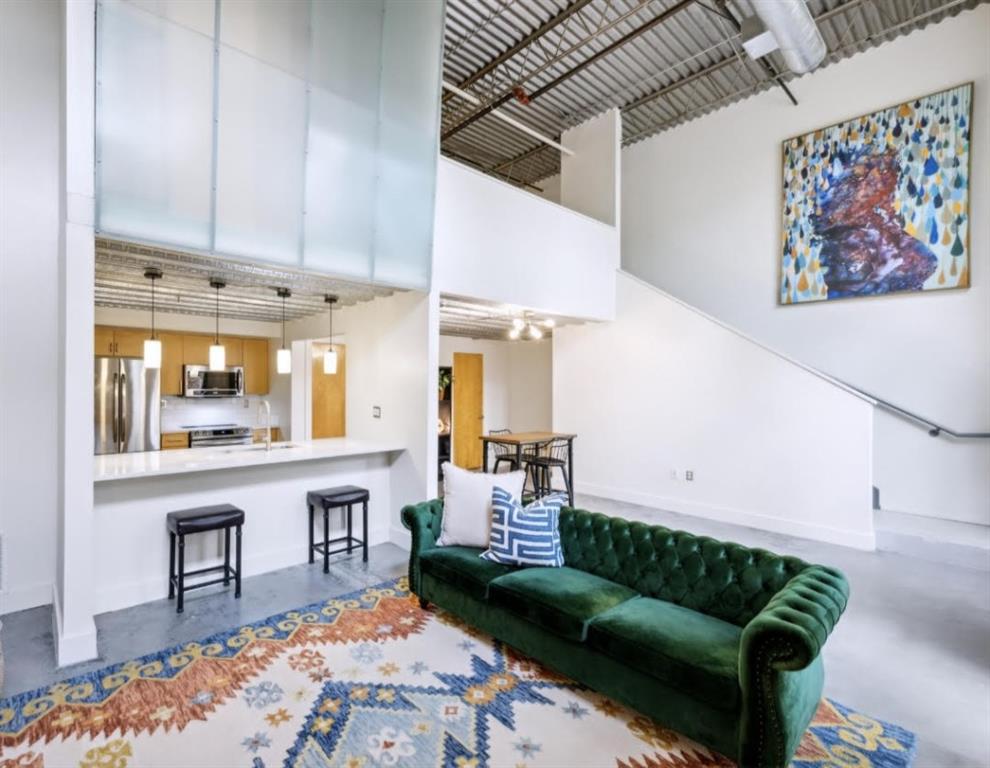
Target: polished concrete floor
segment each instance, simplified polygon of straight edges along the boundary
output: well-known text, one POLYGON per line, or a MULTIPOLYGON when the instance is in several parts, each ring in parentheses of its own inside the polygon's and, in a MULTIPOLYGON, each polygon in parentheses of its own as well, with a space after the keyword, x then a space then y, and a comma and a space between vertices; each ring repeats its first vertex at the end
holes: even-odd
MULTIPOLYGON (((951 768, 955 766, 990 766, 990 573, 960 568, 887 552, 867 553, 593 497, 580 497, 579 506, 757 546, 838 567, 847 574, 853 590, 850 606, 825 648, 826 695, 871 716, 901 725, 919 734, 918 768, 951 768)), ((328 576, 317 566, 298 566, 244 580, 243 599, 234 601, 228 592, 191 593, 182 617, 174 613, 174 604, 158 601, 97 617, 100 660, 57 670, 54 663, 50 608, 39 608, 4 616, 3 637, 8 669, 4 695, 9 695, 187 641, 199 639, 214 632, 390 579, 405 572, 407 554, 395 545, 374 546, 367 566, 357 556, 335 560, 328 576)))

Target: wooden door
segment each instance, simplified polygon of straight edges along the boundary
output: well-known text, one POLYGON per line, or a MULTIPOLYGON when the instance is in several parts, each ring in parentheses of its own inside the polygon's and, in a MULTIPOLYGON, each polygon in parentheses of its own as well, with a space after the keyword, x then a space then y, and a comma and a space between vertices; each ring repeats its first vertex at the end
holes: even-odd
POLYGON ((189 365, 208 365, 209 361, 209 348, 213 342, 213 337, 208 335, 194 334, 187 334, 183 336, 183 356, 184 364, 189 365))
POLYGON ((325 344, 313 343, 311 368, 312 378, 312 439, 346 436, 346 345, 335 344, 338 361, 336 374, 324 374, 323 369, 323 356, 329 345, 325 344))
POLYGON ((182 395, 183 337, 183 335, 174 333, 156 333, 162 345, 162 357, 160 383, 161 389, 161 395, 182 395))
POLYGON ((266 394, 270 391, 269 372, 269 340, 262 338, 244 338, 243 343, 243 360, 245 380, 245 395, 261 395, 266 394))
POLYGON ((115 354, 121 357, 143 357, 144 353, 143 345, 145 340, 150 338, 150 330, 144 329, 115 328, 114 332, 115 354))
POLYGON ((244 364, 243 344, 243 339, 235 337, 221 336, 220 341, 225 348, 225 362, 227 367, 234 366, 239 366, 244 364))
POLYGON ((454 353, 452 375, 452 441, 453 463, 457 466, 467 469, 476 469, 482 467, 482 446, 480 438, 484 428, 483 399, 483 355, 474 353, 454 353))

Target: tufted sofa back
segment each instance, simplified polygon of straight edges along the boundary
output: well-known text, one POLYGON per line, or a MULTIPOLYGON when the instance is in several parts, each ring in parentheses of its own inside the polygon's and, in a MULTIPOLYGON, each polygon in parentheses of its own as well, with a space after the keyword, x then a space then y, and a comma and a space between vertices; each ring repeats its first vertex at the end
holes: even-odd
POLYGON ((561 511, 559 525, 565 565, 594 574, 637 590, 640 594, 680 605, 744 627, 791 578, 810 566, 798 559, 666 528, 566 507, 561 511))

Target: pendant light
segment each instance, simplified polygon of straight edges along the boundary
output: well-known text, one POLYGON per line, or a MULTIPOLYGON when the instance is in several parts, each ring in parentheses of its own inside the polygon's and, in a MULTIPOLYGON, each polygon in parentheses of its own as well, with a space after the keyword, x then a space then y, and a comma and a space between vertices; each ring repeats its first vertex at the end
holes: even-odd
POLYGON ((219 300, 220 290, 226 286, 223 281, 214 278, 210 280, 210 286, 216 290, 216 331, 214 344, 209 347, 209 371, 222 371, 226 369, 225 348, 220 342, 219 335, 219 300))
POLYGON ((286 347, 285 334, 285 303, 287 298, 291 296, 291 291, 287 288, 277 288, 277 294, 282 300, 282 343, 280 348, 277 352, 277 374, 287 374, 291 373, 291 351, 286 347))
POLYGON ((162 348, 161 341, 156 338, 155 327, 155 281, 163 276, 162 270, 154 267, 149 267, 144 271, 144 276, 151 281, 151 337, 144 341, 143 351, 144 365, 146 369, 160 369, 162 360, 162 348))
POLYGON ((324 301, 329 305, 329 329, 330 333, 329 338, 330 345, 328 349, 324 354, 323 367, 324 374, 337 374, 337 353, 333 346, 332 314, 334 304, 338 301, 338 296, 327 294, 324 301))

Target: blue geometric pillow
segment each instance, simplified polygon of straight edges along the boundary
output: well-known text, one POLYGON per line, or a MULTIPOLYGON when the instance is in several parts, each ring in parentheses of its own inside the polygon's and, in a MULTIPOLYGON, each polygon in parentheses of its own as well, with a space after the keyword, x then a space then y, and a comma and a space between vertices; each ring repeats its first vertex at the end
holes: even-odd
POLYGON ((489 549, 480 555, 484 559, 499 563, 515 565, 559 567, 564 565, 558 526, 560 509, 568 499, 565 494, 554 494, 537 500, 524 508, 519 501, 502 488, 494 486, 492 497, 492 520, 489 549))

